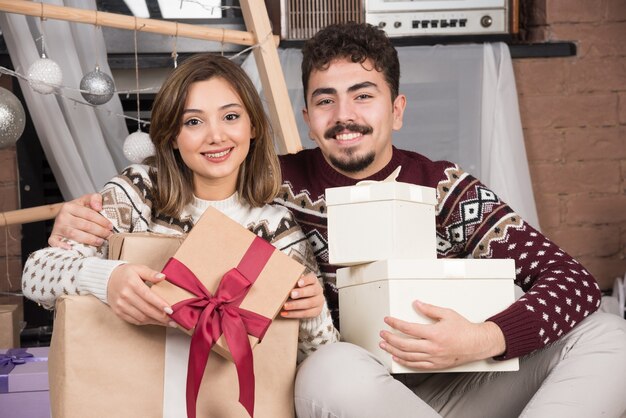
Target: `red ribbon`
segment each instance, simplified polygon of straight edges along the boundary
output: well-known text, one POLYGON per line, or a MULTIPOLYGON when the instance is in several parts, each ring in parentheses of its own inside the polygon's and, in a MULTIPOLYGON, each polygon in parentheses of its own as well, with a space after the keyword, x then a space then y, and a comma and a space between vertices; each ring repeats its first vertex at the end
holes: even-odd
POLYGON ((252 350, 249 343, 248 334, 252 335, 261 340, 270 324, 271 319, 239 307, 249 289, 255 281, 275 249, 271 244, 256 236, 252 243, 236 268, 231 269, 223 276, 214 296, 183 263, 171 257, 162 271, 170 282, 188 291, 196 296, 179 302, 172 306, 174 313, 169 316, 186 329, 195 328, 191 341, 188 366, 186 400, 188 417, 196 418, 196 403, 200 386, 211 348, 223 333, 237 370, 239 383, 239 400, 252 418, 254 411, 254 401, 255 385, 252 350))

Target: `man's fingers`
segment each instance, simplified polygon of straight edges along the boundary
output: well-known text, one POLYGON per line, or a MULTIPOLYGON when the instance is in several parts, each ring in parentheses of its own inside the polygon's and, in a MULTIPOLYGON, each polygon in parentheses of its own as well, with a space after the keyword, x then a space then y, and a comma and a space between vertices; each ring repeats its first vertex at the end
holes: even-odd
POLYGON ((72 247, 69 243, 65 242, 63 237, 61 235, 57 234, 53 234, 49 236, 48 242, 49 246, 54 247, 70 250, 72 249, 72 247))
POLYGON ((88 204, 93 210, 100 211, 102 210, 102 195, 99 193, 94 193, 90 195, 87 195, 88 199, 88 204))
POLYGON ((90 233, 87 233, 77 229, 68 229, 67 232, 62 234, 65 237, 73 241, 80 243, 97 247, 101 246, 104 242, 104 240, 97 236, 90 233))
POLYGON ((72 222, 72 226, 79 227, 85 224, 76 223, 82 221, 86 223, 93 223, 102 228, 106 230, 109 234, 112 228, 112 223, 98 212, 90 208, 78 206, 73 208, 71 214, 74 218, 69 222, 72 222))

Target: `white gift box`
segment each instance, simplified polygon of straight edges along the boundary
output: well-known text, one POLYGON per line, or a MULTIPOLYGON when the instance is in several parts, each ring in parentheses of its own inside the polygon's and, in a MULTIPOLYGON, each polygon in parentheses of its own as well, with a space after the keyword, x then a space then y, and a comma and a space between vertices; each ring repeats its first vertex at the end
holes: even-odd
POLYGON ((325 189, 328 223, 329 263, 345 266, 393 258, 436 259, 435 209, 436 201, 435 189, 411 184, 392 181, 386 181, 325 189))
MULTIPOLYGON (((416 300, 454 310, 472 322, 481 322, 508 307, 515 300, 514 289, 515 266, 513 260, 492 259, 488 260, 465 259, 415 260, 397 259, 381 261, 339 269, 337 273, 337 285, 339 292, 340 328, 343 340, 361 346, 379 358, 392 373, 414 373, 419 371, 405 367, 393 361, 391 355, 379 347, 381 330, 385 329, 397 334, 404 335, 385 324, 384 317, 389 316, 415 323, 429 324, 434 321, 418 313, 411 304, 416 300)), ((483 360, 444 370, 439 372, 514 371, 520 367, 516 358, 504 361, 483 360)))

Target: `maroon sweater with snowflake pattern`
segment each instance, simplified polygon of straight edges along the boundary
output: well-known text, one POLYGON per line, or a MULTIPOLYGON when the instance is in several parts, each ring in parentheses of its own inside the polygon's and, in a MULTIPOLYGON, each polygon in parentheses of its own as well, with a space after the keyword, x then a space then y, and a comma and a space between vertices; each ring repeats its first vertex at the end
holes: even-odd
MULTIPOLYGON (((601 292, 595 280, 579 263, 523 220, 490 190, 475 178, 452 163, 443 161, 434 162, 417 153, 394 148, 391 162, 376 174, 363 180, 383 180, 398 166, 402 167, 398 181, 435 188, 437 193, 436 219, 437 251, 439 258, 513 258, 516 265, 516 283, 524 290, 525 295, 503 311, 488 319, 500 326, 506 341, 506 352, 498 359, 506 359, 525 355, 558 339, 600 306, 601 292)), ((336 266, 328 264, 327 222, 324 192, 326 188, 355 185, 357 181, 335 171, 324 159, 318 148, 280 157, 283 179, 282 189, 275 202, 291 209, 313 247, 324 278, 325 291, 336 326, 338 326, 338 296, 335 284, 336 266)))

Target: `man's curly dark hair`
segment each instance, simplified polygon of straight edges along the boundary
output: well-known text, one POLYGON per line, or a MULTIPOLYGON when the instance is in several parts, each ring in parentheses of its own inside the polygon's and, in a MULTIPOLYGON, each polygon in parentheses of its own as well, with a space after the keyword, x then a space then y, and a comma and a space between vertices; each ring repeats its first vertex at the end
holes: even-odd
POLYGON ((303 90, 306 103, 310 73, 314 70, 326 70, 332 60, 346 58, 355 63, 364 63, 367 59, 371 60, 376 70, 382 72, 391 91, 392 102, 399 95, 399 89, 400 67, 397 52, 385 32, 369 24, 349 22, 330 25, 316 33, 313 37, 306 41, 302 49, 303 59, 301 66, 303 90))

